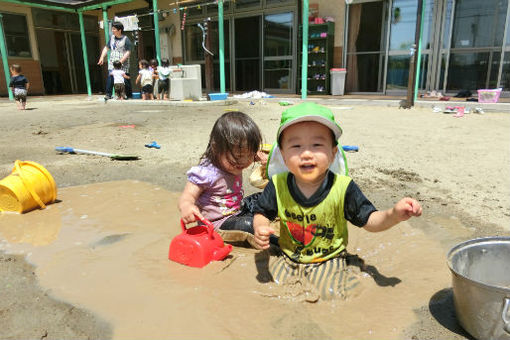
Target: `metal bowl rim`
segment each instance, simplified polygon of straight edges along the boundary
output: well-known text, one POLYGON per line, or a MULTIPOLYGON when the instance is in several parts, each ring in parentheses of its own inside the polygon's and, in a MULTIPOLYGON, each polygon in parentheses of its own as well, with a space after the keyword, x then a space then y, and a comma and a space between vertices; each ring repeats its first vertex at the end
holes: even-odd
POLYGON ((471 246, 479 244, 488 243, 492 243, 496 241, 504 241, 510 243, 510 237, 499 236, 495 237, 485 237, 477 238, 462 242, 458 244, 451 248, 447 255, 447 263, 450 271, 459 277, 476 285, 489 289, 495 289, 509 295, 510 297, 510 288, 503 287, 494 285, 490 285, 470 278, 464 275, 453 269, 452 263, 452 259, 453 255, 462 249, 471 246))

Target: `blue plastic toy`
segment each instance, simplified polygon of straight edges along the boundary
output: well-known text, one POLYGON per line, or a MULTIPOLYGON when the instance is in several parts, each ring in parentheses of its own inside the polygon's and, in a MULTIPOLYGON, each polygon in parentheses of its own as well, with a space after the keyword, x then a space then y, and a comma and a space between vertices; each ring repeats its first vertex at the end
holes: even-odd
POLYGON ((356 152, 360 149, 359 148, 358 146, 345 145, 341 148, 345 151, 350 152, 348 151, 352 152, 356 152))
POLYGON ((153 141, 149 144, 145 144, 145 147, 150 148, 154 148, 159 149, 162 147, 155 141, 153 141))

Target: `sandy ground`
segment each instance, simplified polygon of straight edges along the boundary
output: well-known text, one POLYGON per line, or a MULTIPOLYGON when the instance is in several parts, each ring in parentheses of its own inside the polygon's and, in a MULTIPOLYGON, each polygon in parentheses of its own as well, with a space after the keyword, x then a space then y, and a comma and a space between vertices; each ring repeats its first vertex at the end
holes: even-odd
MULTIPOLYGON (((396 105, 364 106, 338 101, 327 101, 343 129, 342 145, 358 145, 360 152, 347 154, 350 174, 378 208, 385 209, 405 195, 417 198, 424 207, 424 215, 378 235, 351 230, 350 250, 361 255, 381 275, 366 279, 366 288, 358 298, 340 303, 320 302, 312 305, 273 291, 260 277, 261 252, 236 246, 228 263, 215 263, 198 272, 167 261, 165 252, 169 241, 179 230, 175 201, 184 185, 186 170, 197 162, 206 145, 210 129, 216 118, 227 110, 238 109, 251 115, 259 125, 267 142, 273 143, 282 109, 275 100, 242 101, 228 105, 146 105, 134 102, 104 104, 100 100, 69 99, 32 101, 27 111, 19 112, 12 103, 0 102, 0 178, 9 174, 16 159, 35 161, 45 166, 53 176, 59 188, 59 202, 45 209, 21 215, 0 214, 0 339, 202 338, 229 339, 273 338, 278 339, 470 339, 456 322, 446 254, 451 247, 461 241, 482 236, 508 235, 510 210, 510 121, 508 113, 469 114, 462 118, 453 118, 451 114, 433 113, 431 108, 398 109, 396 105), (57 146, 140 155, 139 161, 113 161, 104 157, 81 155, 60 155, 53 150, 57 146), (143 146, 155 140, 162 146, 158 151, 143 146), (132 267, 127 257, 137 255, 132 267), (146 193, 147 197, 139 201, 138 193, 146 193), (58 220, 58 229, 48 228, 58 220), (331 315, 338 315, 339 322, 332 321, 331 315), (33 235, 38 231, 44 242, 33 235), (98 249, 92 257, 89 249, 98 249), (133 221, 144 225, 143 231, 133 221)), ((244 179, 247 194, 257 191, 247 181, 249 168, 244 179)))

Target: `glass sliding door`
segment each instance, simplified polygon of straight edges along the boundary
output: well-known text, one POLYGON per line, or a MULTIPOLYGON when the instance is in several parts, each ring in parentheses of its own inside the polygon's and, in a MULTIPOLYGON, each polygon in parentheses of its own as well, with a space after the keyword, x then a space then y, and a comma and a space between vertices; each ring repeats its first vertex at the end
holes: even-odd
POLYGON ((264 83, 263 90, 270 90, 273 92, 294 92, 293 65, 294 67, 293 56, 294 47, 293 49, 294 34, 293 30, 294 22, 294 12, 284 12, 286 13, 269 14, 264 16, 264 37, 263 41, 264 49, 264 71, 263 75, 264 83))
POLYGON ((447 61, 446 71, 442 82, 444 91, 453 93, 462 90, 469 90, 473 92, 482 88, 494 88, 498 86, 498 77, 502 83, 504 77, 500 70, 505 69, 504 65, 500 67, 502 57, 501 53, 504 45, 505 31, 508 9, 508 0, 488 0, 482 3, 476 0, 447 0, 453 10, 447 13, 452 23, 451 36, 446 38, 449 42, 449 48, 444 51, 447 61))
MULTIPOLYGON (((400 93, 407 90, 409 74, 410 52, 415 43, 415 37, 417 13, 417 6, 415 0, 393 0, 390 12, 390 32, 386 84, 386 93, 400 93)), ((425 11, 422 17, 423 25, 423 31, 421 37, 421 59, 418 72, 420 78, 419 83, 419 88, 425 88, 427 79, 432 41, 431 36, 431 25, 433 21, 434 6, 433 1, 424 0, 423 4, 425 11)))
POLYGON ((235 50, 235 91, 251 91, 261 89, 261 15, 238 18, 234 19, 235 33, 235 38, 234 42, 235 50))
POLYGON ((503 91, 510 91, 510 17, 509 19, 510 13, 510 9, 508 9, 507 21, 506 36, 504 47, 504 56, 502 65, 501 69, 502 69, 499 86, 503 88, 503 91))
POLYGON ((347 67, 346 90, 349 92, 383 92, 382 84, 385 49, 385 36, 384 31, 385 23, 385 2, 377 1, 350 5, 348 17, 347 56, 347 67))

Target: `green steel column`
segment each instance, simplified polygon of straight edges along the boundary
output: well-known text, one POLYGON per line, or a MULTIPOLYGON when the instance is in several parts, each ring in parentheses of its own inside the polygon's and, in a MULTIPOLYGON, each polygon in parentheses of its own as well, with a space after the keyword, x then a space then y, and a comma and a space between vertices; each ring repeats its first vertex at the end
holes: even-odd
POLYGON ((309 5, 308 0, 303 0, 302 19, 302 55, 301 90, 301 97, 303 100, 307 98, 307 78, 308 56, 308 19, 309 5))
POLYGON ((224 29, 223 20, 224 22, 223 15, 223 0, 218 0, 218 19, 219 41, 219 55, 220 77, 220 93, 225 93, 225 77, 224 54, 224 29))
MULTIPOLYGON (((415 102, 417 98, 420 78, 421 73, 420 70, 421 57, 422 43, 423 28, 425 19, 425 12, 427 4, 427 0, 423 0, 423 2, 421 10, 421 14, 420 31, 419 40, 416 53, 417 53, 415 84, 414 93, 414 98, 413 102, 415 102)), ((421 8, 416 9, 419 11, 420 9, 421 8)))
POLYGON ((153 12, 154 28, 155 40, 155 44, 156 60, 157 58, 159 64, 161 64, 161 53, 160 48, 159 27, 159 18, 157 0, 153 0, 153 12))
POLYGON ((78 11, 79 21, 81 39, 82 47, 83 59, 85 74, 87 87, 87 91, 89 98, 91 95, 91 85, 90 78, 88 61, 87 48, 83 19, 83 15, 82 11, 78 11))
POLYGON ((0 52, 2 59, 3 66, 6 84, 7 92, 10 100, 14 100, 13 95, 8 85, 9 85, 10 81, 10 74, 8 62, 7 51, 4 37, 3 22, 3 18, 1 12, 0 15, 0 52))
MULTIPOLYGON (((109 28, 108 15, 107 8, 105 7, 102 8, 103 17, 103 21, 105 40, 105 47, 108 43, 109 37, 109 28)), ((107 58, 107 64, 108 66, 110 55, 110 53, 108 49, 107 58)))

